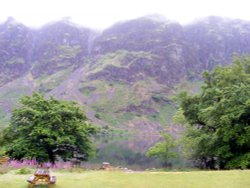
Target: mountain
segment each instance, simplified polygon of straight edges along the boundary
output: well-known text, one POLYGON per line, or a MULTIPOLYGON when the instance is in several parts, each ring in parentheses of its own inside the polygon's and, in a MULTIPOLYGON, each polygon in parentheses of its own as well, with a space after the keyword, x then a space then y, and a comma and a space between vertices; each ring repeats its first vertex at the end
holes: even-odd
POLYGON ((20 77, 28 71, 30 66, 29 66, 28 62, 30 57, 29 50, 30 46, 32 46, 31 34, 30 29, 23 25, 17 22, 12 18, 9 18, 4 24, 0 25, 0 85, 2 85, 8 82, 20 77))
POLYGON ((84 107, 88 116, 93 122, 113 131, 134 132, 145 134, 158 134, 161 130, 166 129, 174 133, 180 129, 172 125, 172 117, 177 109, 172 99, 179 91, 183 89, 193 92, 197 92, 202 82, 202 71, 210 70, 217 65, 225 65, 231 63, 234 55, 250 54, 250 22, 239 20, 234 20, 216 17, 208 17, 188 25, 184 25, 157 17, 144 17, 136 19, 118 23, 101 32, 79 26, 67 20, 51 23, 38 29, 31 29, 11 18, 4 23, 0 24, 0 126, 5 127, 9 120, 11 110, 18 105, 17 101, 22 96, 37 91, 63 99, 76 101, 84 107))

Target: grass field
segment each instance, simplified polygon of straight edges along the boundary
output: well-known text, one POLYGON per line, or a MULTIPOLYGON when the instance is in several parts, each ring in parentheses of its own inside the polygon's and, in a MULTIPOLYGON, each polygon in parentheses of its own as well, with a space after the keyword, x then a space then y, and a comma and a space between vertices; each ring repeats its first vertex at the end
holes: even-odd
MULTIPOLYGON (((250 170, 241 171, 235 170, 233 171, 204 171, 182 172, 131 172, 101 171, 88 171, 79 173, 61 172, 56 172, 52 173, 57 176, 57 182, 55 188, 250 188, 250 170)), ((25 175, 17 175, 12 171, 6 174, 0 175, 0 188, 24 188, 28 187, 26 180, 29 176, 29 174, 25 175)), ((36 186, 39 187, 45 187, 43 186, 36 186)))

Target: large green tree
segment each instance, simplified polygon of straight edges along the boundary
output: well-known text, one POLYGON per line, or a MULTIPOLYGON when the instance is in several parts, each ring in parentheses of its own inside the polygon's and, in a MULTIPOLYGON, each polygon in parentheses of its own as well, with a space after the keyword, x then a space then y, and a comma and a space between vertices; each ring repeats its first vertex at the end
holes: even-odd
POLYGON ((186 92, 180 95, 183 114, 188 123, 187 129, 183 140, 188 149, 191 153, 191 157, 197 162, 200 167, 211 168, 250 168, 250 57, 236 58, 234 64, 226 67, 217 67, 211 72, 205 72, 204 77, 204 83, 201 94, 193 96, 188 96, 186 92))
POLYGON ((31 96, 25 96, 20 100, 21 106, 13 111, 10 124, 3 132, 2 141, 6 154, 11 158, 20 160, 25 158, 27 159, 35 158, 40 162, 50 161, 50 162, 54 163, 58 156, 64 160, 75 158, 79 160, 87 160, 93 153, 93 148, 90 136, 96 132, 96 130, 88 121, 81 108, 77 104, 73 102, 56 100, 55 98, 51 97, 47 99, 42 95, 35 93, 31 96))

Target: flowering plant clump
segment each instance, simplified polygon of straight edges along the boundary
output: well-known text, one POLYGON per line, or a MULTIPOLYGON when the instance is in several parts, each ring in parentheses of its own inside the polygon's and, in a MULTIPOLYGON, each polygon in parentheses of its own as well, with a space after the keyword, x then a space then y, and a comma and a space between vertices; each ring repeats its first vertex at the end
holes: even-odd
POLYGON ((10 160, 8 164, 8 166, 9 166, 16 169, 19 168, 46 168, 59 169, 57 170, 64 169, 72 169, 73 167, 73 166, 72 162, 65 162, 59 161, 54 163, 54 164, 49 162, 43 163, 39 163, 34 159, 30 160, 27 159, 23 160, 10 160))

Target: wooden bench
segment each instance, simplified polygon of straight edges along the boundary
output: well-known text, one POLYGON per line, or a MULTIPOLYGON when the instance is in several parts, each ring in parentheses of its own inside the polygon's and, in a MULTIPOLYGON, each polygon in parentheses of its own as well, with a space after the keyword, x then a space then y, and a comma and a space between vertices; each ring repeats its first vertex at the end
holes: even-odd
POLYGON ((50 173, 48 169, 37 169, 34 174, 34 175, 29 177, 27 180, 27 183, 28 181, 30 187, 34 187, 32 186, 42 184, 49 185, 54 185, 56 182, 56 177, 54 176, 50 176, 50 173))

